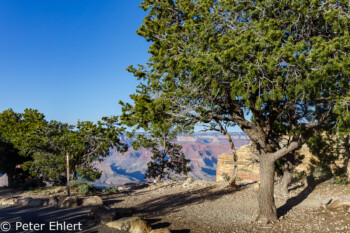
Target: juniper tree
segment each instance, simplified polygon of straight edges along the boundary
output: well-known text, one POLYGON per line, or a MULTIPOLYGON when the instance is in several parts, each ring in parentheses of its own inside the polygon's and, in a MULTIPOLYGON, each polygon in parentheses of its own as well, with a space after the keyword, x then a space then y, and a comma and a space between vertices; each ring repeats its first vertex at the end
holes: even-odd
POLYGON ((140 6, 148 13, 137 33, 151 43, 149 50, 150 56, 148 63, 137 68, 131 66, 128 70, 143 82, 136 95, 157 95, 157 102, 166 103, 167 114, 185 119, 189 122, 210 122, 218 120, 237 124, 253 141, 259 152, 261 185, 258 194, 259 212, 258 220, 265 222, 275 221, 278 217, 274 200, 274 173, 275 161, 300 148, 314 132, 335 125, 334 107, 339 100, 348 96, 350 63, 350 45, 349 29, 350 21, 349 2, 345 0, 334 1, 308 0, 267 0, 263 1, 243 0, 184 0, 180 1, 168 0, 144 0, 140 6), (288 134, 287 142, 281 146, 279 142, 288 134), (252 115, 251 119, 247 119, 247 115, 252 115))
MULTIPOLYGON (((41 177, 48 181, 56 181, 65 176, 66 164, 66 153, 70 153, 70 163, 71 173, 74 178, 77 173, 91 180, 97 179, 101 173, 93 165, 94 162, 101 160, 109 154, 109 148, 114 147, 120 152, 125 152, 127 149, 127 145, 121 142, 119 136, 124 130, 123 126, 119 128, 118 117, 103 117, 102 120, 95 123, 88 121, 80 121, 75 125, 71 125, 55 121, 48 122, 45 118, 44 114, 32 109, 25 109, 23 113, 16 113, 11 109, 3 111, 0 115, 0 133, 2 141, 12 146, 2 147, 3 155, 18 153, 18 156, 13 156, 14 162, 9 164, 12 170, 15 165, 21 165, 32 175, 36 177, 41 177)), ((0 160, 0 167, 7 164, 6 160, 0 160)))
POLYGON ((65 175, 66 167, 66 154, 69 153, 69 163, 72 177, 75 178, 77 174, 91 180, 99 179, 101 173, 94 165, 95 162, 104 160, 102 159, 109 155, 109 150, 112 146, 119 152, 125 152, 128 146, 120 141, 119 135, 123 132, 124 128, 118 127, 118 117, 104 117, 96 124, 89 121, 78 121, 77 125, 71 125, 55 121, 48 122, 46 127, 38 130, 36 134, 31 136, 32 140, 36 141, 36 145, 33 149, 33 161, 29 161, 24 164, 25 168, 29 169, 32 175, 41 176, 49 181, 54 181, 58 180, 65 175))
POLYGON ((145 175, 146 178, 152 178, 159 182, 163 179, 166 178, 170 179, 182 174, 186 176, 191 169, 189 165, 190 160, 186 159, 185 155, 182 151, 182 146, 175 143, 170 140, 175 139, 168 134, 164 133, 162 135, 155 133, 151 133, 148 138, 145 134, 138 134, 136 140, 133 145, 134 149, 136 150, 141 147, 150 150, 152 154, 151 160, 147 164, 147 169, 145 175))
POLYGON ((45 124, 44 115, 33 109, 27 109, 22 113, 15 113, 11 108, 0 113, 0 165, 1 172, 7 173, 8 179, 8 186, 13 187, 18 181, 17 173, 21 172, 23 173, 22 167, 23 163, 32 160, 32 146, 36 145, 36 141, 31 144, 27 143, 28 138, 35 134, 37 129, 41 127, 45 124))
POLYGON ((10 143, 2 140, 0 136, 0 171, 2 174, 6 174, 8 179, 8 187, 14 187, 18 182, 18 180, 20 173, 23 173, 23 170, 17 166, 29 159, 19 155, 19 151, 10 143))

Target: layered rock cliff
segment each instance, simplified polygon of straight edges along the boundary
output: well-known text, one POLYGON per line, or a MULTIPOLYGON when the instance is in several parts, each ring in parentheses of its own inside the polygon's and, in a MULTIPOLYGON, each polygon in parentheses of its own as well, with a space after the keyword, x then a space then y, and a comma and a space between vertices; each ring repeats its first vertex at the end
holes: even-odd
MULTIPOLYGON (((230 145, 224 135, 217 133, 195 133, 195 134, 188 136, 183 135, 178 137, 176 143, 182 145, 182 150, 187 158, 191 160, 190 164, 192 170, 188 176, 192 176, 196 179, 209 180, 215 180, 216 175, 217 159, 220 154, 225 153, 231 153, 230 145)), ((121 154, 112 150, 110 156, 106 158, 103 162, 96 165, 103 172, 102 176, 95 184, 99 186, 112 185, 116 185, 129 182, 145 181, 144 176, 147 167, 147 163, 150 159, 152 155, 150 151, 143 149, 136 151, 130 148, 128 152, 121 154)), ((231 133, 232 138, 237 149, 246 144, 251 140, 243 133, 231 133)), ((128 144, 132 143, 129 139, 128 144)))

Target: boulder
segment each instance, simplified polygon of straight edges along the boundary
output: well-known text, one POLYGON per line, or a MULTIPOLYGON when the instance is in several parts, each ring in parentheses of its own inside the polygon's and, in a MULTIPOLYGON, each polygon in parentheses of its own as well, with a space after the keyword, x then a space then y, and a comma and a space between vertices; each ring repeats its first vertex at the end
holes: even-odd
POLYGON ((134 222, 131 226, 129 232, 132 233, 149 233, 152 229, 148 224, 148 223, 142 220, 141 220, 134 222))
POLYGON ((99 223, 105 224, 109 222, 111 222, 119 218, 119 216, 114 212, 116 211, 110 211, 106 210, 106 211, 97 212, 94 216, 95 217, 95 221, 99 223))
POLYGON ((109 210, 109 208, 107 208, 104 206, 95 206, 91 208, 89 214, 89 216, 94 217, 95 217, 96 214, 100 212, 105 212, 109 210))
POLYGON ((82 199, 81 204, 83 206, 101 206, 103 205, 103 201, 100 197, 96 196, 91 196, 93 197, 89 197, 82 199))
POLYGON ((77 207, 78 205, 78 198, 76 197, 69 197, 65 198, 62 202, 60 206, 62 208, 68 208, 77 207))
POLYGON ((126 217, 110 222, 109 221, 106 225, 109 227, 114 228, 120 230, 128 231, 135 222, 142 221, 139 217, 126 217))
POLYGON ((161 228, 159 229, 155 229, 150 231, 150 233, 171 233, 171 231, 167 228, 161 228))
POLYGON ((0 205, 3 206, 8 206, 6 207, 15 206, 17 205, 17 199, 15 198, 2 198, 0 201, 0 205))
POLYGON ((27 198, 19 199, 17 201, 17 206, 35 207, 39 207, 43 205, 44 203, 44 199, 34 199, 30 197, 25 197, 27 198))
POLYGON ((57 206, 59 201, 58 202, 58 198, 54 196, 50 197, 49 198, 44 200, 43 206, 57 206))

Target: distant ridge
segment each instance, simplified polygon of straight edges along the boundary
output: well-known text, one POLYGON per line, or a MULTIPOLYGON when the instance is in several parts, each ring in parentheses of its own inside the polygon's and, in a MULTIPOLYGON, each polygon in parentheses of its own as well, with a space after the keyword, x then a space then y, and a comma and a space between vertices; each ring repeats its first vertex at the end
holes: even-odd
MULTIPOLYGON (((223 153, 232 153, 227 138, 222 134, 215 132, 200 132, 190 135, 180 134, 175 142, 183 146, 183 151, 187 158, 191 160, 191 164, 192 172, 187 176, 192 176, 196 179, 209 180, 215 180, 217 161, 218 156, 223 153)), ((135 182, 145 182, 144 175, 147 167, 147 163, 150 159, 152 155, 151 152, 144 149, 140 149, 136 151, 130 148, 128 152, 121 154, 111 149, 111 155, 108 157, 101 163, 96 164, 96 167, 103 171, 101 178, 95 182, 95 185, 100 186, 114 186, 126 183, 135 182)), ((229 132, 237 149, 244 145, 249 143, 250 140, 248 136, 242 132, 229 132)), ((132 140, 123 135, 122 140, 130 146, 132 142, 132 140)))

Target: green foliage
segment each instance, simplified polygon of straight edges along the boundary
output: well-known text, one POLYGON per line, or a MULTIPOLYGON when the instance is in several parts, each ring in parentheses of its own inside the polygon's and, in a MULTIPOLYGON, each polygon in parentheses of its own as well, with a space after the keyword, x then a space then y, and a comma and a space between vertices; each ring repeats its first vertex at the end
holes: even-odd
POLYGON ((307 175, 305 171, 300 171, 299 173, 298 171, 294 177, 296 180, 301 180, 307 176, 307 175))
POLYGON ((231 178, 227 173, 223 173, 223 176, 222 174, 224 181, 229 182, 231 178))
POLYGON ((24 162, 34 160, 31 156, 31 146, 27 141, 31 136, 35 134, 36 130, 42 126, 44 117, 42 114, 35 110, 27 109, 22 113, 15 113, 11 108, 0 113, 0 173, 6 173, 8 177, 8 186, 23 185, 24 179, 28 178, 28 173, 22 170, 19 166, 23 164, 24 162))
POLYGON ((310 165, 313 175, 317 177, 322 177, 333 176, 340 182, 345 178, 346 181, 347 163, 344 163, 343 167, 338 165, 337 165, 336 161, 349 161, 349 136, 340 134, 331 130, 321 133, 319 132, 309 139, 307 143, 309 147, 311 152, 315 157, 310 160, 310 165))
POLYGON ((334 177, 334 183, 336 184, 343 185, 347 184, 347 178, 345 177, 334 177))
MULTIPOLYGON (((276 0, 264 1, 243 1, 235 0, 213 1, 192 1, 144 0, 140 6, 148 13, 137 33, 152 43, 149 50, 151 57, 146 66, 132 67, 127 68, 139 79, 144 80, 139 86, 136 94, 131 96, 140 109, 154 100, 157 107, 162 107, 169 115, 182 117, 190 122, 210 122, 215 119, 236 123, 265 153, 278 150, 273 141, 285 135, 290 135, 295 138, 289 143, 305 139, 315 128, 330 127, 334 124, 335 103, 347 100, 349 95, 350 49, 347 45, 350 41, 348 24, 350 20, 347 2, 337 4, 329 2, 325 5, 320 1, 280 1, 276 0), (252 113, 254 121, 245 120, 245 113, 252 113), (256 129, 263 131, 260 136, 256 129)), ((342 111, 339 104, 338 111, 342 111)))
MULTIPOLYGON (((231 179, 231 175, 230 177, 227 173, 223 173, 222 175, 225 182, 229 183, 231 179)), ((238 182, 243 181, 241 180, 243 179, 238 176, 236 176, 236 181, 238 182)))
POLYGON ((173 142, 178 134, 182 132, 187 133, 191 132, 193 126, 190 124, 186 124, 185 118, 174 118, 167 113, 169 110, 170 105, 166 102, 153 96, 148 95, 147 91, 143 90, 144 92, 140 95, 133 95, 129 96, 134 100, 134 105, 121 102, 123 114, 120 118, 122 123, 130 127, 133 130, 129 133, 129 137, 134 137, 137 130, 142 129, 145 131, 149 132, 149 136, 142 134, 138 134, 132 145, 135 150, 139 149, 141 147, 151 150, 152 154, 151 161, 148 162, 145 176, 148 178, 155 178, 159 181, 164 178, 172 178, 177 175, 183 174, 186 175, 190 170, 189 161, 181 150, 181 146, 174 143, 173 142))
POLYGON ((302 162, 305 157, 304 155, 296 151, 293 152, 288 154, 284 157, 277 160, 276 159, 275 166, 275 174, 279 177, 283 176, 283 168, 286 163, 288 163, 292 166, 295 167, 302 163, 302 162))
MULTIPOLYGON (((350 27, 350 2, 345 0, 331 1, 270 0, 258 1, 226 0, 219 1, 207 0, 184 0, 180 1, 168 0, 143 0, 140 7, 148 13, 137 33, 151 43, 148 51, 151 55, 146 66, 129 67, 128 71, 133 73, 142 82, 138 87, 137 92, 131 97, 142 112, 147 108, 149 102, 153 103, 156 109, 162 108, 166 114, 176 119, 180 119, 190 125, 215 121, 232 122, 238 125, 250 138, 258 148, 261 160, 274 161, 298 149, 317 131, 333 127, 340 122, 342 112, 349 112, 343 103, 349 103, 350 47, 350 27), (277 143, 288 134, 288 143, 281 146, 277 143), (245 119, 251 114, 251 119, 245 119)), ((267 181, 262 183, 266 186, 260 196, 269 195, 274 191, 267 181)), ((266 206, 272 213, 261 212, 262 219, 268 219, 276 214, 266 206)), ((344 121, 345 128, 350 128, 344 121)), ((261 170, 266 174, 271 171, 261 170)))
POLYGON ((148 162, 147 166, 146 174, 146 178, 157 178, 161 179, 165 177, 170 178, 175 175, 183 174, 186 175, 190 171, 189 162, 190 160, 186 159, 184 154, 181 150, 182 146, 167 142, 165 148, 161 151, 156 148, 152 148, 153 155, 150 162, 148 162))
POLYGON ((118 190, 116 188, 112 187, 108 187, 104 189, 102 189, 103 194, 104 193, 109 194, 113 194, 118 193, 118 190))
POLYGON ((70 187, 74 190, 75 190, 81 194, 87 195, 92 193, 94 189, 93 185, 87 180, 80 176, 77 179, 70 181, 70 187))
MULTIPOLYGON (((16 113, 11 109, 3 111, 0 115, 0 129, 1 141, 13 146, 14 150, 6 149, 7 154, 3 154, 3 158, 7 158, 11 154, 14 160, 11 169, 16 165, 21 164, 33 177, 40 177, 45 180, 60 184, 65 176, 66 166, 66 154, 69 153, 70 161, 70 167, 73 178, 78 173, 91 180, 99 178, 101 174, 93 165, 94 162, 100 161, 109 154, 109 149, 113 147, 120 152, 125 152, 127 149, 127 145, 121 142, 118 136, 124 131, 124 127, 119 127, 118 117, 104 117, 96 124, 89 121, 79 121, 76 126, 54 121, 49 122, 45 120, 45 116, 36 110, 27 109, 22 113, 16 113)), ((0 173, 2 164, 6 166, 6 163, 0 159, 0 173)), ((0 144, 0 154, 2 150, 3 144, 0 144)))

